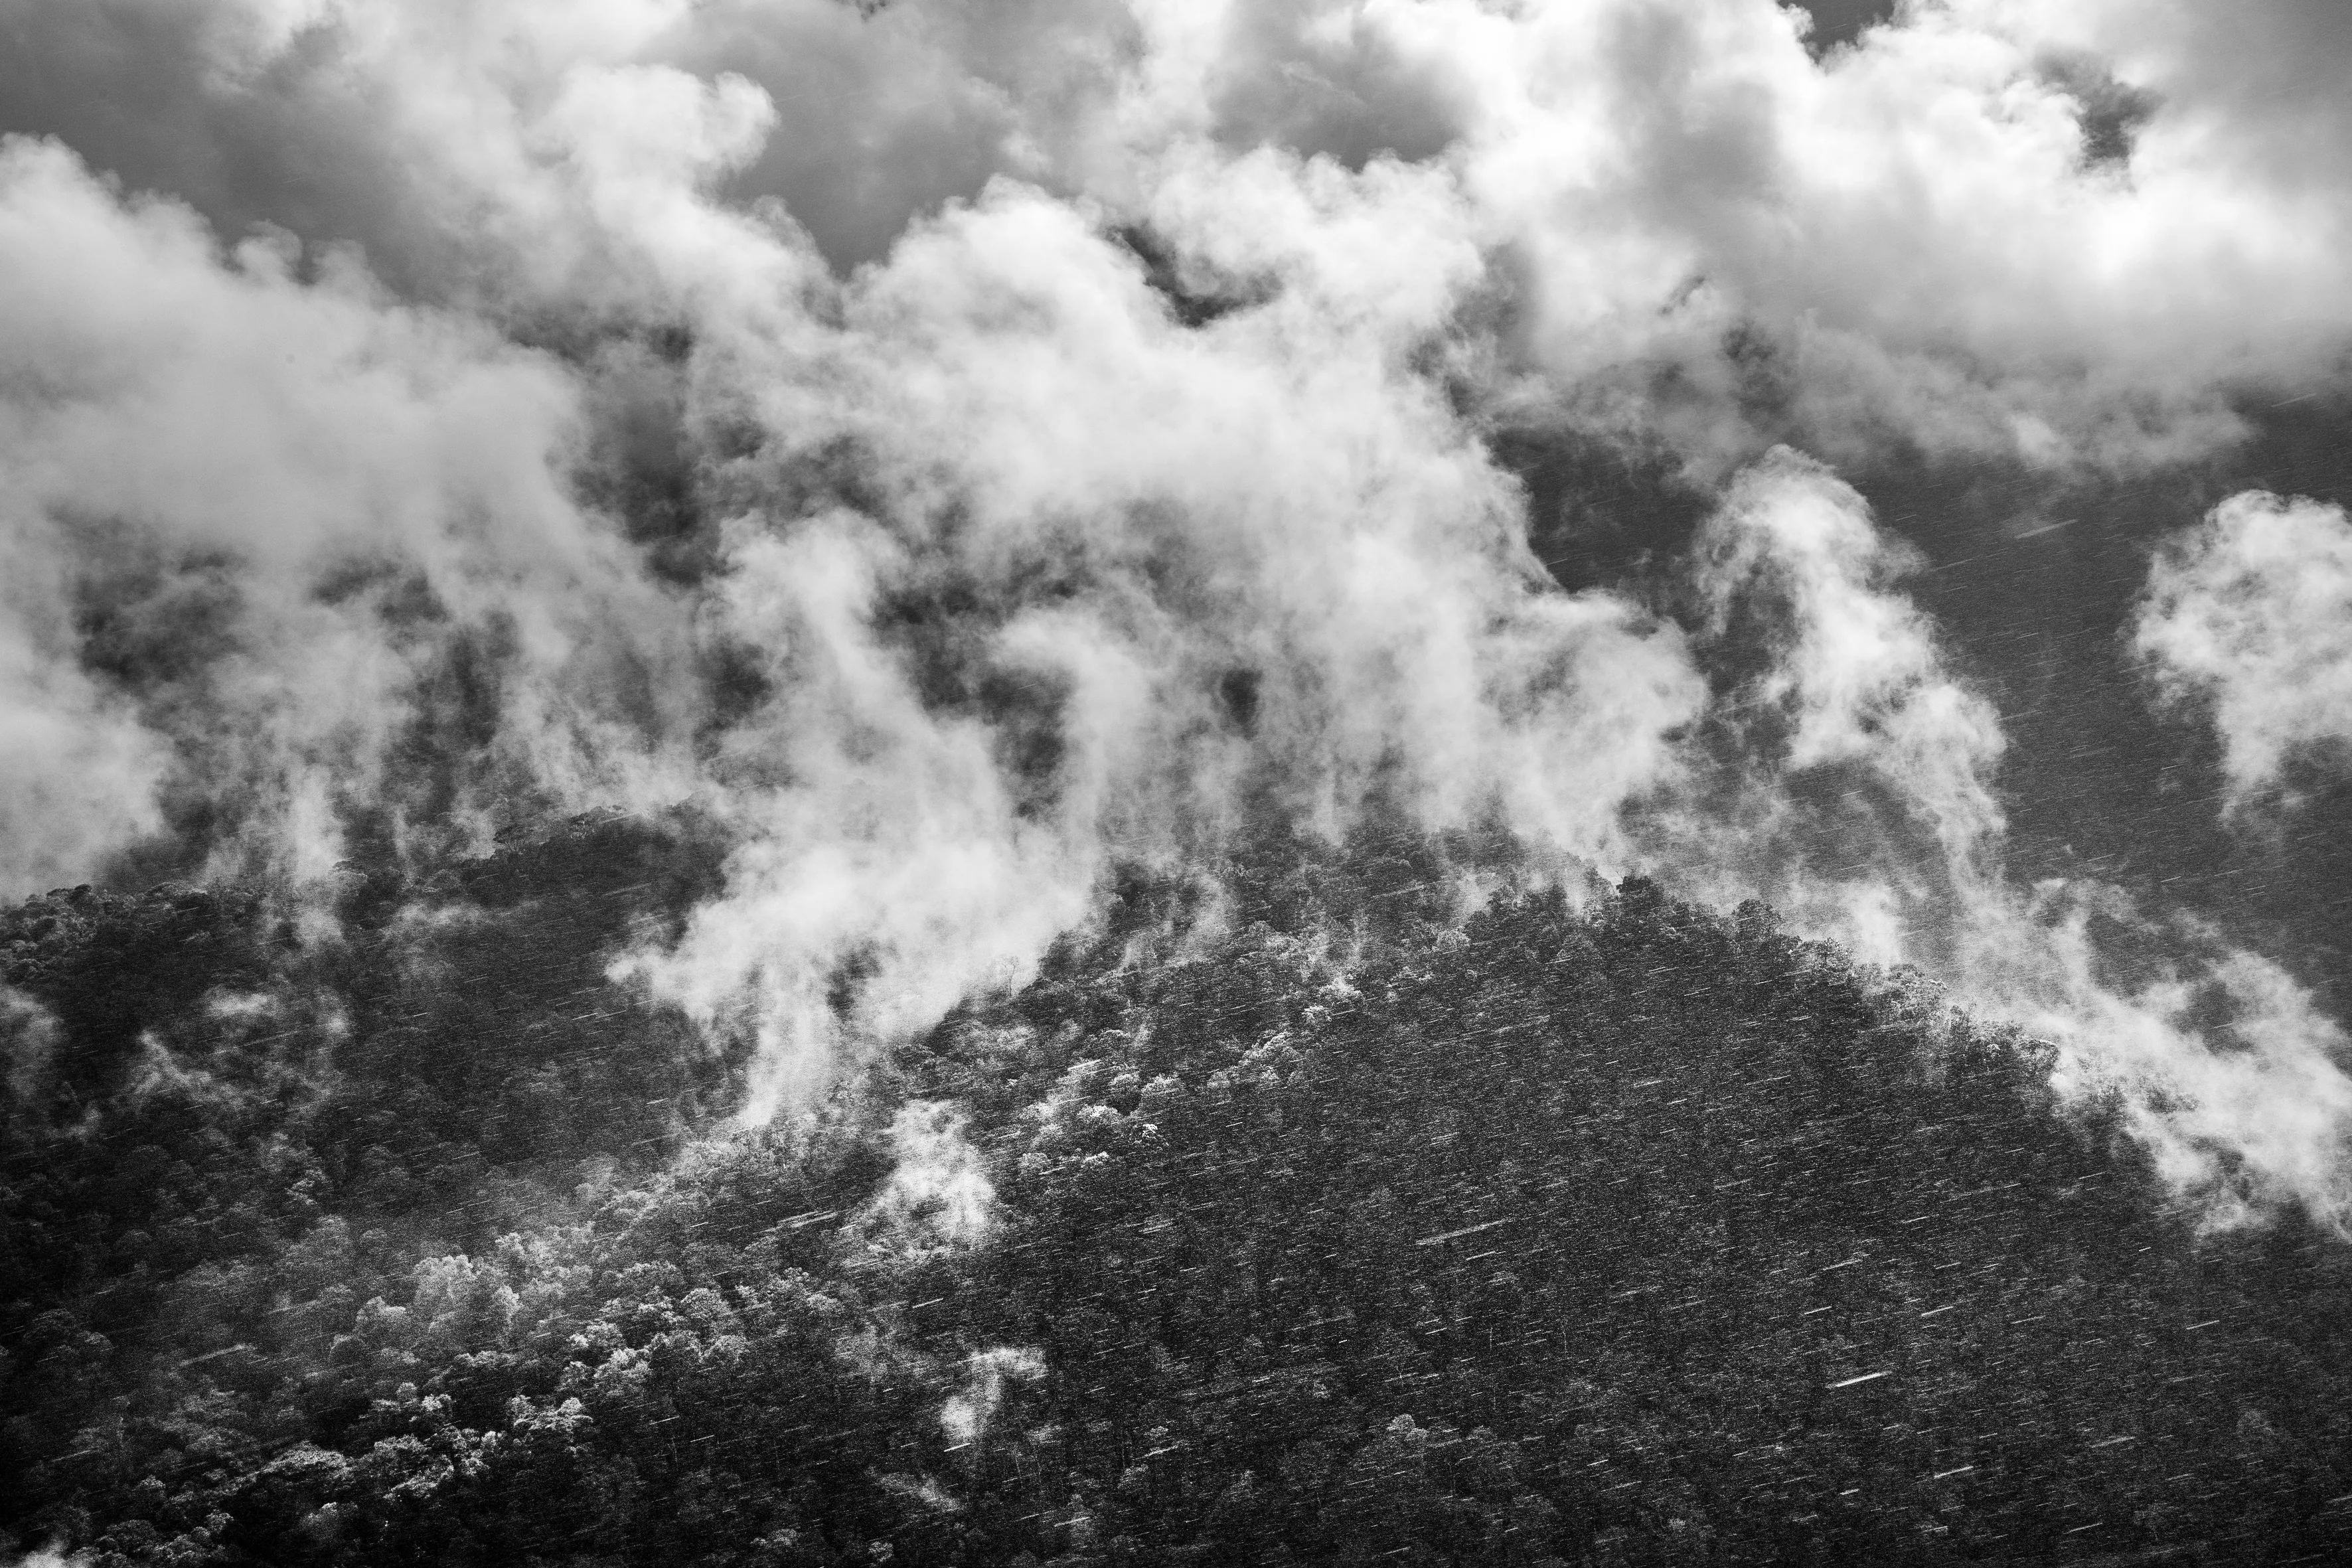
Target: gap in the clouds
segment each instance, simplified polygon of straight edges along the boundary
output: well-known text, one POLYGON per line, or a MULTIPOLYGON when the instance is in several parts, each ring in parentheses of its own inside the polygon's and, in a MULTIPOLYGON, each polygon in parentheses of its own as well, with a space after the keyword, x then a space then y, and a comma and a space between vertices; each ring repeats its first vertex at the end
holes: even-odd
POLYGON ((1817 59, 1831 49, 1853 43, 1866 28, 1891 21, 1900 6, 1900 0, 1782 0, 1785 8, 1809 13, 1813 24, 1806 44, 1817 59))
POLYGON ((1236 288, 1224 279, 1206 278, 1187 268, 1173 247, 1146 226, 1131 224, 1114 227, 1108 237, 1135 256, 1144 266, 1146 285, 1163 300, 1179 323, 1189 328, 1203 327, 1270 298, 1270 287, 1236 288))
POLYGON ((615 521, 656 577, 672 587, 693 588, 709 581, 723 566, 718 523, 722 510, 709 490, 711 465, 755 452, 762 437, 722 421, 696 426, 688 413, 693 340, 682 328, 659 328, 586 344, 564 344, 557 352, 584 372, 591 433, 571 479, 576 498, 587 509, 615 521))
POLYGON ((1518 479, 1526 496, 1530 546, 1555 579, 1571 592, 1653 581, 1685 552, 1715 504, 1713 496, 1685 478, 1670 453, 1635 448, 1557 428, 1506 427, 1488 436, 1488 448, 1498 464, 1518 479))
POLYGON ((2088 169, 2127 165, 2139 131, 2162 105, 2156 94, 2117 79, 2105 63, 2088 57, 2059 56, 2046 58, 2041 67, 2043 79, 2063 89, 2076 100, 2083 143, 2083 163, 2088 169))

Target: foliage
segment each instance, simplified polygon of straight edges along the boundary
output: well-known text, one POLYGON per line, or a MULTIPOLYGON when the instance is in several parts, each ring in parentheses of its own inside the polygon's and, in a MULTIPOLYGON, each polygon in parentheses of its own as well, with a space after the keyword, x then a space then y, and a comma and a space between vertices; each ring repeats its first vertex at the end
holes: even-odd
POLYGON ((1214 890, 1129 874, 1100 927, 1059 947, 1032 984, 970 1005, 791 1127, 725 1130, 739 1066, 604 973, 614 951, 676 919, 717 873, 689 826, 589 822, 431 887, 356 879, 333 938, 304 934, 265 898, 229 890, 52 895, 5 917, 11 1048, 0 1229, 1 1527, 124 1563, 1633 1563, 2035 1561, 2179 1551, 2207 1562, 2342 1551, 2352 1481, 2352 1257, 2290 1215, 2263 1232, 2204 1237, 2106 1111, 2062 1112, 2034 1044, 1958 1017, 1917 976, 1873 974, 1779 931, 1762 909, 1711 915, 1633 881, 1577 909, 1558 892, 1500 891, 1460 919, 1435 846, 1265 847, 1214 890))

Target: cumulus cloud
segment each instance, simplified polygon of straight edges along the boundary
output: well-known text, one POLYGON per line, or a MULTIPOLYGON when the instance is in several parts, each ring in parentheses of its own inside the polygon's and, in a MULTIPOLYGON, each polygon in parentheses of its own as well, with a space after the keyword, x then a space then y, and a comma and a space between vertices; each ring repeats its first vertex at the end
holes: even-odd
POLYGON ((1662 438, 1716 473, 1787 437, 1851 458, 1888 441, 2057 462, 2135 463, 2210 447, 2240 433, 2235 399, 2249 387, 2305 390, 2341 367, 2347 345, 2345 117, 2334 76, 2343 23, 2325 0, 2237 6, 2226 26, 2183 0, 1924 0, 1838 49, 1808 51, 1804 13, 1764 0, 1531 6, 1405 0, 1041 0, 980 12, 938 0, 866 7, 825 0, 602 0, 593 6, 392 5, 383 0, 110 0, 87 7, 11 0, 27 62, 0 97, 19 129, 57 132, 134 183, 179 191, 235 232, 264 217, 315 239, 360 242, 385 273, 455 298, 573 301, 616 282, 596 264, 710 220, 655 190, 683 173, 723 191, 733 214, 772 198, 837 267, 879 259, 911 220, 1010 176, 1137 214, 1151 211, 1171 169, 1203 148, 1233 156, 1272 148, 1348 170, 1402 160, 1447 184, 1520 310, 1516 347, 1554 377, 1578 421, 1662 438), (636 201, 616 203, 613 170, 583 165, 583 142, 628 147, 636 201), (100 106, 136 100, 161 110, 132 121, 100 106))
MULTIPOLYGON (((1781 431, 1847 458, 1891 443, 2054 462, 2130 464, 2207 448, 2236 433, 2229 394, 2240 383, 2304 389, 2339 367, 2345 349, 2343 194, 2291 186, 2200 132, 2203 99, 2187 80, 2137 97, 2125 156, 2113 58, 2105 33, 2077 37, 2041 19, 2055 8, 1926 4, 1815 62, 1788 13, 1773 5, 1712 0, 1706 5, 1548 7, 1508 17, 1462 5, 1445 33, 1481 83, 1456 155, 1466 186, 1527 258, 1533 352, 1576 384, 1589 415, 1664 430, 1697 460, 1723 462, 1781 431)), ((1433 35, 1442 24, 1426 8, 1393 6, 1391 26, 1433 35)))
POLYGON ((2134 647, 2147 660, 2162 698, 2176 705, 2194 702, 2207 709, 2221 743, 2232 812, 2277 790, 2287 764, 2300 756, 2327 755, 2341 766, 2345 742, 2352 741, 2352 524, 2339 507, 2248 491, 2225 500, 2199 525, 2168 541, 2154 559, 2132 632, 2134 647))

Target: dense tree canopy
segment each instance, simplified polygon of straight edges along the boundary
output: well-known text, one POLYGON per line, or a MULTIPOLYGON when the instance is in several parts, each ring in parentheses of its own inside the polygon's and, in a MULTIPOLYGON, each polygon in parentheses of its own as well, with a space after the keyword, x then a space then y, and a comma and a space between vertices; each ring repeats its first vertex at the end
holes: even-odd
POLYGON ((1557 892, 1499 891, 1465 918, 1430 846, 1267 847, 1215 889, 1132 874, 1099 928, 1066 942, 1025 988, 978 1001, 858 1074, 812 1116, 747 1132, 724 1123, 744 1066, 605 973, 613 952, 676 920, 719 872, 693 824, 584 821, 425 888, 354 872, 328 932, 250 889, 52 894, 0 921, 9 1048, 0 1198, 0 1529, 123 1563, 1353 1563, 2316 1561, 2352 1546, 2352 1255, 2290 1212, 2260 1229, 2200 1235, 2199 1206, 2161 1186, 2112 1111, 2055 1103, 2039 1046, 1953 1014, 1917 976, 1877 974, 1781 932, 1758 906, 1718 916, 1632 881, 1580 907, 1557 892))

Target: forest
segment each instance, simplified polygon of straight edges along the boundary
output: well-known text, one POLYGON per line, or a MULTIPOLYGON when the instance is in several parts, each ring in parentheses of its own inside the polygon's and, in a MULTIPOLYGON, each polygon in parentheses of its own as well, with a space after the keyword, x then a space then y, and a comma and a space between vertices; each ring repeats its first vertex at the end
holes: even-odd
POLYGON ((1457 847, 1397 837, 1253 843, 1213 879, 1126 869, 1098 921, 1058 943, 1034 978, 840 1070, 824 1103, 753 1130, 735 1123, 746 1062, 607 969, 622 945, 669 931, 725 874, 716 837, 687 816, 581 818, 415 886, 392 867, 347 868, 326 911, 259 887, 60 890, 0 915, 7 1056, 0 1188, 0 1544, 102 1564, 1575 1564, 2322 1562, 2352 1551, 2352 1249, 2291 1208, 2232 1229, 2156 1175, 2116 1101, 2057 1100, 2046 1044, 1961 1016, 1917 973, 1881 973, 1787 933, 1762 905, 1709 911, 1638 879, 1582 891, 1491 879, 1472 908, 1457 847))

